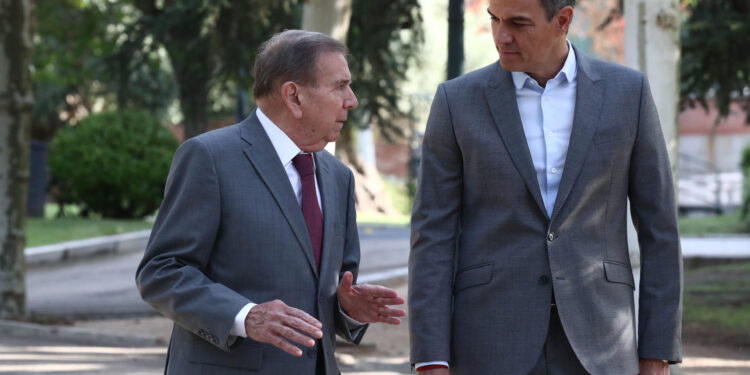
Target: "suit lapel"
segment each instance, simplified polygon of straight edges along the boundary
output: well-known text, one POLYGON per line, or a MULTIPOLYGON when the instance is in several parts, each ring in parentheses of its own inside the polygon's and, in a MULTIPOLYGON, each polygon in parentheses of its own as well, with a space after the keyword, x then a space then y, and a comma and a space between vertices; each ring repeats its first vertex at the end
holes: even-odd
POLYGON ((303 251, 304 255, 307 259, 313 273, 317 276, 317 269, 308 232, 303 215, 283 166, 270 140, 253 112, 241 125, 241 137, 248 145, 243 151, 274 198, 288 222, 303 251))
POLYGON ((496 72, 492 75, 488 84, 485 89, 485 97, 495 123, 501 135, 502 140, 517 170, 523 179, 528 189, 542 212, 547 215, 543 202, 533 163, 518 109, 515 92, 515 88, 510 73, 501 68, 498 61, 496 72))
POLYGON ((589 58, 574 48, 578 65, 576 97, 573 126, 563 173, 551 218, 555 218, 569 195, 575 182, 581 171, 587 156, 601 111, 605 88, 604 82, 596 72, 590 66, 589 58))
POLYGON ((322 155, 325 151, 314 153, 317 168, 316 175, 321 197, 321 204, 323 215, 324 225, 320 272, 322 276, 327 270, 327 266, 330 262, 328 260, 330 256, 330 245, 332 238, 335 234, 334 229, 334 219, 337 212, 335 205, 335 179, 331 174, 331 170, 327 158, 322 155))

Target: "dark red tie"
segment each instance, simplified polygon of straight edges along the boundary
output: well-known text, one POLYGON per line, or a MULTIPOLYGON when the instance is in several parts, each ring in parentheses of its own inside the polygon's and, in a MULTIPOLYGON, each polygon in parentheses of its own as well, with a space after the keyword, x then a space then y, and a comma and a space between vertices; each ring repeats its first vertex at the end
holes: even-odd
POLYGON ((293 165, 300 175, 302 186, 302 211, 306 224, 312 245, 313 252, 315 257, 317 269, 320 269, 321 254, 323 235, 323 218, 318 201, 315 180, 315 176, 312 155, 300 153, 293 160, 293 165))

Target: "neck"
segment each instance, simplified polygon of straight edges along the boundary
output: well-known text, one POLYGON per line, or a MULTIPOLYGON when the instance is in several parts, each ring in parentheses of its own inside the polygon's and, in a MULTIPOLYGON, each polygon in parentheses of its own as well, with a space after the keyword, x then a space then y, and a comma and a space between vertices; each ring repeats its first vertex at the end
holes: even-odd
POLYGON ((563 43, 558 43, 558 47, 551 53, 550 63, 537 72, 527 72, 527 74, 535 80, 542 87, 546 87, 546 83, 560 72, 565 63, 569 50, 568 42, 563 38, 563 43))

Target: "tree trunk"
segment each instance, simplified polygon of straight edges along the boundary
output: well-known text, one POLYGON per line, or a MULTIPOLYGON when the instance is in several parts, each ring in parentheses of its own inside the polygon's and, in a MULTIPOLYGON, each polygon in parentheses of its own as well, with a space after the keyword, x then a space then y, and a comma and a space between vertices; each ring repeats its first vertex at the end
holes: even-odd
POLYGON ((306 30, 320 32, 326 34, 345 44, 350 22, 352 8, 351 5, 351 0, 306 0, 304 6, 302 27, 306 30))
MULTIPOLYGON (((342 127, 340 139, 335 143, 330 143, 325 149, 335 154, 352 169, 356 179, 355 192, 358 210, 391 214, 394 211, 385 193, 383 182, 375 166, 363 162, 355 145, 358 129, 350 124, 342 127)), ((305 0, 302 29, 324 33, 345 44, 350 22, 352 9, 351 4, 353 0, 305 0)))
POLYGON ((464 0, 449 0, 449 17, 448 21, 449 25, 448 46, 447 77, 448 80, 458 77, 463 73, 464 57, 464 45, 463 41, 464 27, 464 0))
POLYGON ((177 29, 172 32, 164 43, 171 62, 179 89, 180 106, 183 116, 184 135, 187 139, 205 132, 208 127, 208 97, 215 65, 214 50, 208 40, 199 40, 200 36, 196 32, 184 34, 184 30, 177 29))
POLYGON ((29 167, 28 163, 29 153, 31 114, 33 99, 31 92, 30 70, 32 43, 31 24, 32 4, 30 0, 0 0, 0 25, 5 25, 0 31, 0 143, 0 204, 0 293, 0 319, 21 317, 26 315, 25 276, 25 260, 24 256, 25 240, 25 210, 29 167))

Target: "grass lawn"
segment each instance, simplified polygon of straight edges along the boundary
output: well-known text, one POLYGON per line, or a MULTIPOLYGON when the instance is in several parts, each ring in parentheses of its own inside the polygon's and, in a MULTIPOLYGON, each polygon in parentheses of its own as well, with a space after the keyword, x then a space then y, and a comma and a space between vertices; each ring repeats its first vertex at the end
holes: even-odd
POLYGON ((61 218, 56 217, 58 209, 56 205, 48 204, 45 208, 45 218, 26 218, 27 247, 39 246, 93 237, 137 231, 151 228, 153 223, 143 220, 127 220, 77 217, 78 209, 74 206, 67 206, 65 212, 68 216, 61 218))
POLYGON ((26 224, 27 228, 27 247, 31 247, 87 238, 149 229, 152 227, 152 223, 141 220, 90 219, 77 217, 67 218, 52 219, 28 218, 26 224))
POLYGON ((745 234, 750 234, 750 223, 741 221, 738 211, 733 213, 716 216, 694 217, 681 217, 679 220, 679 227, 681 235, 696 236, 715 234, 734 234, 738 233, 745 234))
POLYGON ((728 344, 735 347, 750 348, 750 261, 738 261, 730 264, 687 270, 685 274, 684 307, 684 336, 686 341, 696 341, 707 344, 728 344))

